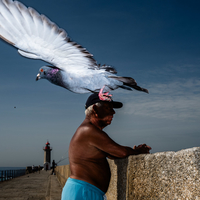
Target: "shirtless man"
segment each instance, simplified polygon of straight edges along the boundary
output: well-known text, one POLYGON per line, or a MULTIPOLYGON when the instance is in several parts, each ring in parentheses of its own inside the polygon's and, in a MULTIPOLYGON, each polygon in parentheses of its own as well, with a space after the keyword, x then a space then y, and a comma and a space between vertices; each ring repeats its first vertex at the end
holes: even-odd
POLYGON ((151 148, 145 144, 132 148, 130 147, 122 146, 113 141, 103 130, 103 128, 110 124, 115 113, 114 108, 121 108, 123 104, 119 102, 110 101, 104 101, 100 100, 98 94, 91 94, 86 103, 86 115, 85 119, 82 124, 81 124, 72 138, 69 148, 69 158, 71 174, 66 183, 63 189, 62 196, 62 200, 103 200, 104 196, 107 191, 109 185, 111 174, 107 158, 113 159, 118 158, 124 158, 130 155, 136 155, 145 153, 149 153, 151 148))

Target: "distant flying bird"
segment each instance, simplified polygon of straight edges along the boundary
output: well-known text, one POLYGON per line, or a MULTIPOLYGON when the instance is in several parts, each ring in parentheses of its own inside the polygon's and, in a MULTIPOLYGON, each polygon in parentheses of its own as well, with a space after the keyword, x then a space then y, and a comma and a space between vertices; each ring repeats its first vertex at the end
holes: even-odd
POLYGON ((32 8, 28 8, 18 1, 6 0, 0 0, 0 37, 4 40, 18 49, 19 54, 25 57, 33 59, 40 59, 52 65, 50 66, 44 66, 39 69, 36 80, 45 79, 56 85, 63 87, 75 93, 83 93, 104 91, 105 93, 120 88, 130 90, 134 89, 148 93, 149 90, 139 87, 133 78, 117 76, 117 72, 113 67, 104 65, 102 66, 98 65, 91 54, 84 48, 75 42, 71 41, 66 32, 48 19, 46 16, 40 14, 32 8))

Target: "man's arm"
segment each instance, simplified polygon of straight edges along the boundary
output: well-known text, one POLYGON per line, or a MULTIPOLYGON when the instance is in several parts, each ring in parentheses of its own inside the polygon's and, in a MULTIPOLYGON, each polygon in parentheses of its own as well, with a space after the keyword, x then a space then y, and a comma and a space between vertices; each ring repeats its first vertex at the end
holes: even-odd
MULTIPOLYGON (((129 154, 123 158, 128 157, 130 155, 138 155, 138 154, 137 150, 135 150, 130 147, 125 147, 128 153, 126 154, 129 154)), ((107 158, 115 160, 113 159, 116 159, 122 158, 124 157, 119 157, 113 156, 109 154, 108 153, 107 158)))
MULTIPOLYGON (((126 147, 128 152, 128 156, 131 155, 147 154, 151 153, 149 152, 151 149, 151 147, 146 145, 147 144, 141 144, 143 145, 135 146, 134 145, 133 149, 130 147, 126 147)), ((119 157, 111 156, 113 155, 108 154, 107 158, 108 157, 110 159, 119 159, 119 157)))
POLYGON ((149 153, 149 152, 151 148, 145 144, 137 146, 138 147, 134 146, 134 148, 123 146, 118 144, 111 139, 105 132, 98 129, 92 130, 93 133, 90 136, 90 144, 95 147, 107 153, 109 158, 124 158, 129 156, 130 155, 136 155, 144 153, 149 153))

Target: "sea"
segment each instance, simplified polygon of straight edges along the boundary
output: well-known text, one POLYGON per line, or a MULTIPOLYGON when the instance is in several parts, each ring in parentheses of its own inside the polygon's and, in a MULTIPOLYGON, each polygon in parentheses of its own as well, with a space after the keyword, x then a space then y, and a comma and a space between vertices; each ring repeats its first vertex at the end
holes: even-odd
POLYGON ((11 170, 17 170, 22 169, 26 169, 26 167, 0 167, 0 171, 11 170))
POLYGON ((0 182, 4 180, 13 179, 11 178, 20 176, 25 174, 26 168, 27 167, 0 167, 0 182), (15 171, 14 172, 14 176, 13 175, 9 170, 15 171))

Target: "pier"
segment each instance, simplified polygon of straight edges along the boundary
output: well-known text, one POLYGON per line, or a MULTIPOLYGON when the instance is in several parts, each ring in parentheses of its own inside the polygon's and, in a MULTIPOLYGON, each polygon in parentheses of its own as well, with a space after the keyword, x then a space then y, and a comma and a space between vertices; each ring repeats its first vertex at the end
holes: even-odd
POLYGON ((11 180, 0 182, 0 200, 10 200, 8 199, 17 200, 60 200, 61 198, 61 194, 62 190, 60 185, 57 179, 56 175, 51 175, 51 170, 46 171, 42 170, 41 169, 40 173, 38 172, 27 174, 23 176, 18 177, 11 180))

